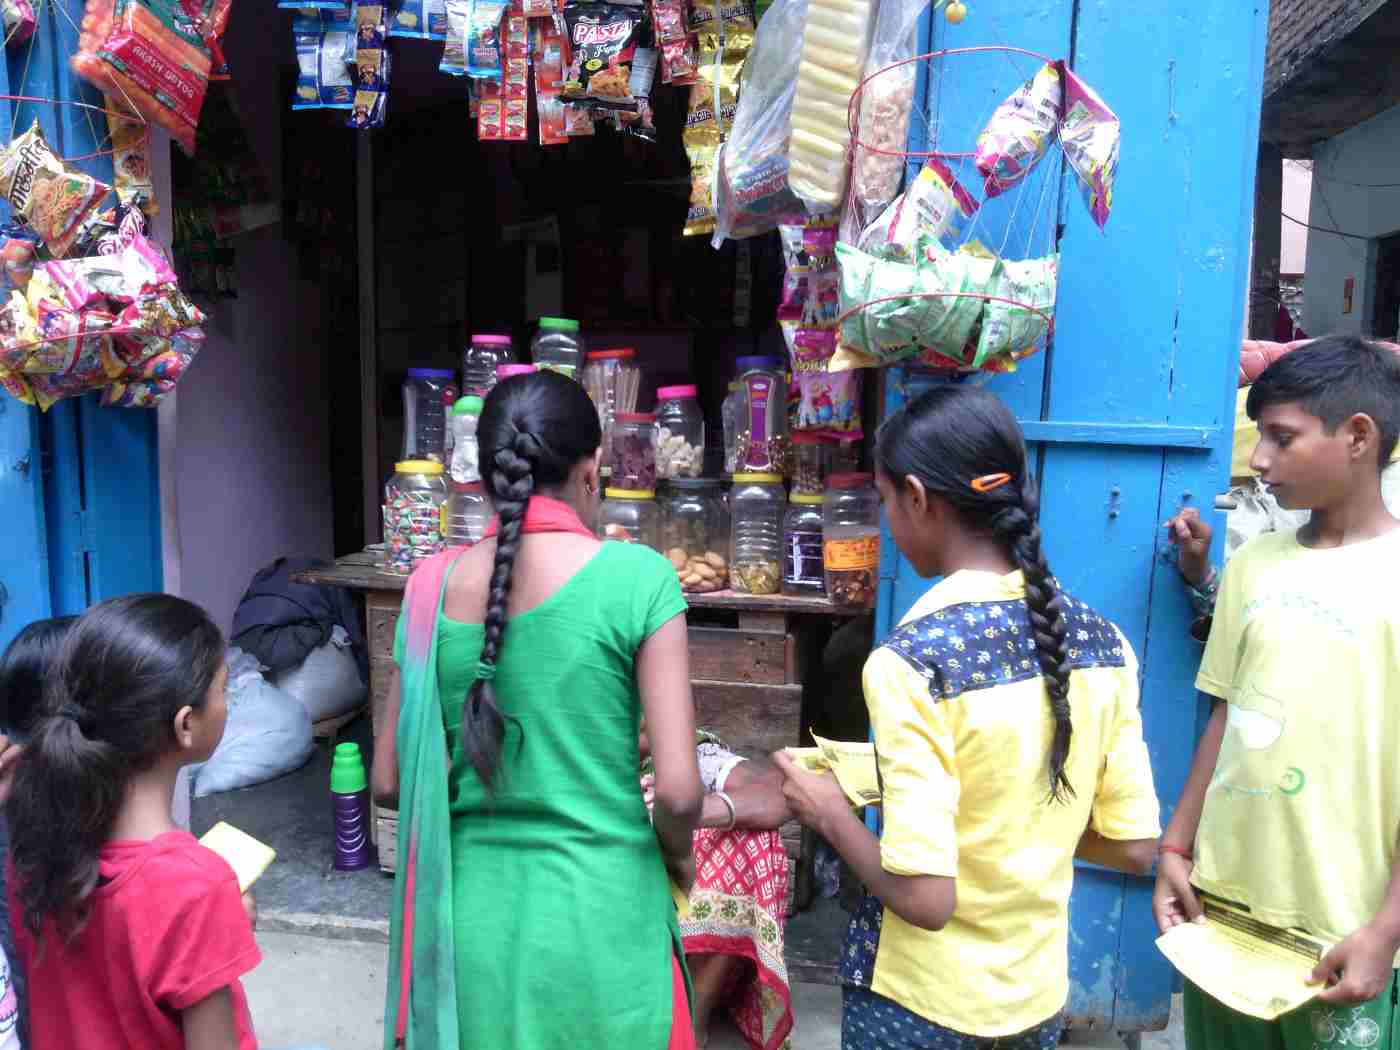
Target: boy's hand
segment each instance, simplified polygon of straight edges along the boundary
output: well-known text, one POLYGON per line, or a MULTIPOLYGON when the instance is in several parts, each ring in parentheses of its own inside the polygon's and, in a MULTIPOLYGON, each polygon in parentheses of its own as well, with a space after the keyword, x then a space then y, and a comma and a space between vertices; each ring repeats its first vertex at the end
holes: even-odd
POLYGON ((832 773, 816 774, 801 768, 783 751, 777 751, 771 758, 784 776, 783 792, 791 812, 800 823, 826 837, 831 820, 851 808, 844 791, 832 773))
POLYGON ((1194 865, 1190 860, 1173 853, 1161 853, 1158 862, 1158 871, 1152 899, 1153 913, 1160 931, 1164 934, 1173 927, 1183 923, 1204 921, 1203 910, 1194 887, 1190 883, 1190 876, 1194 865))
POLYGON ((1361 928, 1343 940, 1324 956, 1311 975, 1311 982, 1327 985, 1318 997, 1319 1001, 1340 1006, 1354 1006, 1373 1000, 1383 993, 1393 978, 1394 957, 1398 948, 1395 941, 1368 925, 1361 928))
POLYGON ((1210 569, 1209 555, 1213 529, 1200 516, 1199 511, 1193 507, 1186 507, 1165 523, 1170 543, 1178 548, 1178 568, 1184 579, 1193 586, 1198 586, 1207 579, 1210 569))

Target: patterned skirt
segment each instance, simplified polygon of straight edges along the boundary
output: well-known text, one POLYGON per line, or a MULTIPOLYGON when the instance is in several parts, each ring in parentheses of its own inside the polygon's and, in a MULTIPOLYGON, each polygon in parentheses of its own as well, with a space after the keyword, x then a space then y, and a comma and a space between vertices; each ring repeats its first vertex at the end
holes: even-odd
POLYGON ((679 923, 686 955, 725 954, 744 960, 724 998, 731 1017, 752 1050, 779 1050, 790 1045, 793 1018, 783 942, 788 876, 786 853, 778 831, 700 829, 693 833, 697 875, 690 897, 690 915, 679 923))

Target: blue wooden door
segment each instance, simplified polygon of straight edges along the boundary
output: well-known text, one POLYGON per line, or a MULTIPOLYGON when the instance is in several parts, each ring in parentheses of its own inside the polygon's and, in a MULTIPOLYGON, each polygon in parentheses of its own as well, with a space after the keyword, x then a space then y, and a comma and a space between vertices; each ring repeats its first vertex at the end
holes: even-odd
MULTIPOLYGON (((1069 589, 1119 624, 1140 657, 1145 731, 1166 819, 1184 781, 1194 749, 1199 704, 1192 683, 1200 652, 1187 633, 1191 611, 1160 524, 1181 505, 1196 504, 1209 514, 1213 496, 1227 486, 1236 380, 1243 321, 1267 4, 1209 0, 1190 5, 1128 5, 1102 0, 982 0, 956 28, 935 16, 927 36, 930 48, 1011 45, 1063 58, 1112 106, 1122 122, 1122 153, 1111 218, 1103 235, 1089 218, 1076 185, 1050 156, 1033 191, 984 206, 976 236, 1010 256, 1044 253, 1058 238, 1061 262, 1055 338, 1050 349, 988 384, 1014 408, 1026 432, 1042 488, 1042 521, 1051 567, 1069 589)), ((1175 974, 1155 947, 1149 882, 1082 865, 1077 874, 1071 909, 1071 1020, 1127 1032, 1161 1028, 1167 1023, 1175 974)), ((933 62, 921 87, 929 121, 911 149, 969 150, 990 109, 1036 67, 1033 61, 977 56, 933 62)), ((877 629, 886 633, 927 586, 898 555, 885 535, 877 629)), ((886 377, 884 411, 892 411, 938 377, 913 370, 893 370, 886 377)), ((971 165, 959 162, 955 173, 972 182, 971 165)))
MULTIPOLYGON (((61 402, 43 414, 0 393, 0 589, 0 649, 28 622, 45 616, 79 612, 92 602, 125 593, 160 589, 161 575, 156 419, 153 410, 101 409, 96 395, 61 402)), ((0 134, 5 142, 38 120, 52 148, 75 165, 110 183, 113 174, 104 113, 69 104, 76 101, 101 108, 102 97, 70 72, 67 59, 75 52, 83 8, 82 0, 53 0, 37 6, 39 24, 31 41, 6 50, 0 74, 0 104, 0 134)))

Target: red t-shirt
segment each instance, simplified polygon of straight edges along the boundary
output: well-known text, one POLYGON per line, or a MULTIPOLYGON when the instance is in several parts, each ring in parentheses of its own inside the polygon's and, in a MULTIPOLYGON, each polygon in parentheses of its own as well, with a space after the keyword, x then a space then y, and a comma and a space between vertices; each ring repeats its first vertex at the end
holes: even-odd
POLYGON ((8 884, 17 951, 27 974, 27 998, 32 1046, 85 1050, 137 1047, 147 1050, 185 1050, 180 1012, 227 986, 233 999, 240 1050, 258 1050, 240 978, 262 960, 230 865, 187 833, 177 830, 148 841, 117 841, 104 846, 100 858, 101 883, 92 895, 90 917, 76 939, 66 944, 51 922, 45 928, 40 953, 22 920, 12 872, 8 884))

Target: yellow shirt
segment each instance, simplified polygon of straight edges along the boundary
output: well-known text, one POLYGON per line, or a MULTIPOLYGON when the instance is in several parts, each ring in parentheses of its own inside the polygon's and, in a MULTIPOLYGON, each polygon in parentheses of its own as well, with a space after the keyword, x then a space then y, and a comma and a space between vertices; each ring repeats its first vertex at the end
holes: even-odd
POLYGON ((1060 1011, 1068 995, 1068 903, 1073 880, 1073 854, 1086 826, 1118 841, 1157 837, 1159 813, 1138 707, 1137 664, 1131 648, 1115 626, 1066 594, 1072 671, 1070 697, 1073 731, 1067 774, 1077 794, 1065 804, 1049 803, 1048 759, 1053 725, 1028 623, 1022 576, 960 571, 931 588, 865 665, 864 682, 883 785, 882 865, 894 874, 956 877, 958 906, 943 931, 925 932, 886 910, 868 944, 876 947, 872 974, 866 976, 844 966, 842 974, 937 1024, 971 1036, 992 1037, 1021 1033, 1060 1011))
POLYGON ((1372 540, 1331 549, 1306 549, 1293 532, 1263 534, 1236 552, 1224 574, 1196 688, 1228 702, 1228 723, 1198 831, 1193 882, 1203 890, 1247 905, 1261 921, 1281 927, 1299 927, 1325 939, 1340 939, 1372 919, 1383 901, 1400 828, 1400 768, 1393 753, 1400 730, 1400 538, 1399 530, 1372 540))

